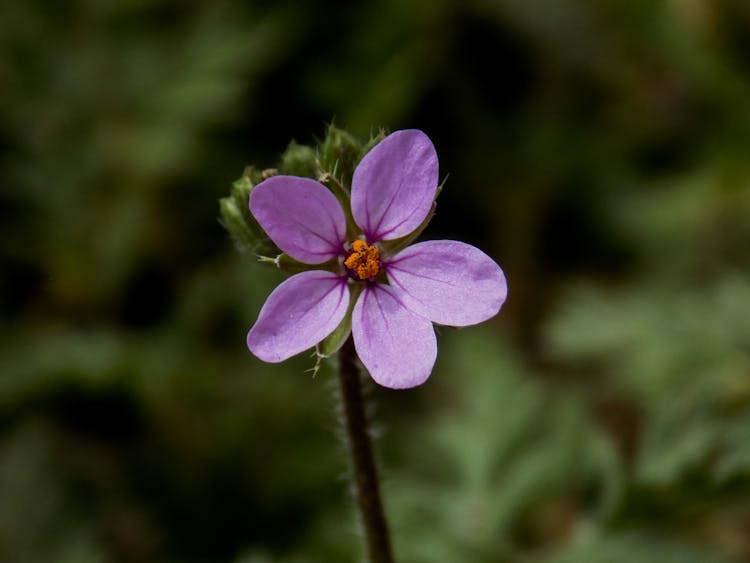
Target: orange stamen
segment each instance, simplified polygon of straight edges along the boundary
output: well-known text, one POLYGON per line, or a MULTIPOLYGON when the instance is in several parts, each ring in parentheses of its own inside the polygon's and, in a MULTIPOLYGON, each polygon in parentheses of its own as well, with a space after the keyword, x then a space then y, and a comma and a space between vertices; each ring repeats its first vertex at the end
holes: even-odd
POLYGON ((361 280, 372 278, 377 275, 380 269, 379 260, 379 251, 377 247, 373 245, 369 245, 365 242, 361 240, 355 240, 352 244, 352 250, 348 257, 344 260, 344 265, 356 275, 361 280))

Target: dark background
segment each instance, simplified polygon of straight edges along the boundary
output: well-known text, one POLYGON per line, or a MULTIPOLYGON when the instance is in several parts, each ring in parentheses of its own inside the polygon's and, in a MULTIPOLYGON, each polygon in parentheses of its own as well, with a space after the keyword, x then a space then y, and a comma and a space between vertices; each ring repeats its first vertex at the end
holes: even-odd
POLYGON ((385 478, 385 500, 401 562, 714 562, 750 560, 750 4, 742 0, 553 0, 215 1, 3 0, 0 17, 0 562, 169 562, 292 563, 359 561, 360 544, 338 432, 332 369, 326 365, 314 379, 305 371, 315 362, 305 355, 280 365, 261 364, 245 349, 245 334, 280 275, 235 250, 218 220, 218 203, 247 164, 272 167, 290 140, 313 145, 331 121, 364 139, 377 129, 421 128, 434 140, 447 181, 426 238, 455 238, 480 246, 500 263, 509 279, 509 300, 499 316, 479 327, 440 330, 438 363, 428 383, 410 391, 371 390, 385 478))

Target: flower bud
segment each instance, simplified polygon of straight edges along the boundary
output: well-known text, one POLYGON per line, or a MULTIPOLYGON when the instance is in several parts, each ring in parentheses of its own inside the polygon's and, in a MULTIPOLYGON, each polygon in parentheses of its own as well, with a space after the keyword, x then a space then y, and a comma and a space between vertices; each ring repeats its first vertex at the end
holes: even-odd
POLYGON ((256 254, 273 255, 277 254, 278 250, 251 214, 248 207, 249 196, 255 184, 260 178, 260 174, 252 168, 247 167, 241 178, 233 182, 230 196, 219 199, 220 221, 230 234, 239 250, 245 252, 251 252, 256 254))
POLYGON ((322 172, 329 173, 342 181, 346 186, 350 186, 354 169, 361 156, 361 144, 349 133, 330 125, 327 131, 326 136, 319 146, 319 165, 322 172))
POLYGON ((319 172, 315 150, 307 145, 299 145, 293 140, 282 155, 280 169, 283 174, 317 179, 319 172))

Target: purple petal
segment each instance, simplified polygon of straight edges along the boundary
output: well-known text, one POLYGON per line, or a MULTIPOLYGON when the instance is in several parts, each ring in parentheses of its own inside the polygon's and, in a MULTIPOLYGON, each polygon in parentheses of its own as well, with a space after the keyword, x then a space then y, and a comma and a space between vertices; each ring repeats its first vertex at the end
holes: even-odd
POLYGON ((497 314, 507 295, 507 283, 502 270, 489 256, 471 245, 455 241, 438 240, 419 243, 408 247, 394 257, 386 266, 388 278, 404 305, 416 313, 425 317, 436 323, 452 326, 466 326, 482 322, 497 314))
POLYGON ((339 325, 347 311, 350 296, 346 280, 334 273, 322 271, 307 271, 293 276, 283 282, 272 292, 261 309, 258 319, 247 335, 247 345, 251 352, 265 362, 279 362, 310 348, 325 338, 339 325))
POLYGON ((374 380, 380 385, 396 389, 413 387, 422 384, 429 376, 435 363, 437 351, 436 339, 431 322, 427 319, 414 314, 403 306, 393 293, 390 287, 382 285, 372 285, 366 288, 353 309, 352 328, 355 347, 360 358, 374 380))
POLYGON ((257 185, 251 191, 249 205, 252 214, 276 245, 284 252, 298 261, 309 264, 316 264, 324 262, 336 256, 341 252, 346 232, 346 221, 344 213, 336 197, 323 185, 311 179, 292 176, 274 176, 257 185))
POLYGON ((429 138, 420 130, 404 130, 395 132, 387 137, 366 154, 355 170, 352 182, 351 202, 353 217, 370 242, 395 239, 409 234, 418 227, 428 214, 435 197, 438 178, 438 161, 435 149, 429 138))

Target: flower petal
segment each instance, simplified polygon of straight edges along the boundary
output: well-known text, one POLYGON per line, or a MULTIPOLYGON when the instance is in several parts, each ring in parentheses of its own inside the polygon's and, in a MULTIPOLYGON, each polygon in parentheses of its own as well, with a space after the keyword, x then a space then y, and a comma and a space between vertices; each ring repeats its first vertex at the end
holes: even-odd
POLYGON ((386 266, 388 278, 401 301, 410 309, 436 323, 452 326, 466 326, 482 322, 496 315, 507 297, 507 282, 501 269, 489 256, 473 246, 457 241, 438 240, 419 243, 408 247, 394 257, 386 266))
POLYGON ((324 262, 336 256, 341 252, 346 232, 346 221, 344 213, 337 199, 326 187, 312 179, 281 175, 271 177, 254 187, 251 192, 249 201, 250 211, 275 244, 283 251, 296 260, 309 264, 316 264, 324 262))
POLYGON ((247 335, 247 345, 251 352, 265 362, 280 362, 313 346, 325 338, 339 325, 347 311, 350 295, 345 278, 330 272, 320 271, 308 271, 293 276, 283 282, 272 292, 261 309, 258 319, 247 335))
POLYGON ((414 387, 423 383, 429 376, 435 363, 437 352, 436 337, 430 321, 413 313, 404 307, 393 293, 390 287, 383 285, 371 285, 366 288, 354 307, 352 318, 352 329, 355 347, 360 358, 374 380, 380 385, 394 389, 414 387))
POLYGON ((366 154, 355 170, 352 182, 351 202, 353 217, 370 242, 395 239, 408 234, 418 227, 427 215, 435 198, 438 178, 438 158, 433 144, 425 134, 418 130, 404 130, 395 132, 387 137, 366 154))

